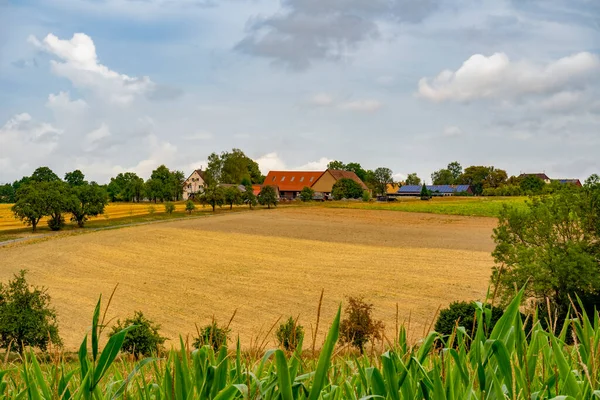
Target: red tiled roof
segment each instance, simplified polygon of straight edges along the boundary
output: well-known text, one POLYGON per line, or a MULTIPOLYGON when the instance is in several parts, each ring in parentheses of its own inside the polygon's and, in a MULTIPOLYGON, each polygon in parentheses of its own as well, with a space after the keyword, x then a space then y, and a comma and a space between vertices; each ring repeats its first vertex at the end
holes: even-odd
POLYGON ((276 185, 279 187, 279 191, 300 191, 305 187, 311 187, 323 173, 323 171, 270 171, 264 181, 264 185, 276 185))
POLYGON ((364 190, 368 190, 368 188, 364 183, 355 173, 351 171, 337 170, 328 170, 331 174, 336 180, 337 181, 344 178, 353 180, 359 184, 361 185, 361 186, 364 190))

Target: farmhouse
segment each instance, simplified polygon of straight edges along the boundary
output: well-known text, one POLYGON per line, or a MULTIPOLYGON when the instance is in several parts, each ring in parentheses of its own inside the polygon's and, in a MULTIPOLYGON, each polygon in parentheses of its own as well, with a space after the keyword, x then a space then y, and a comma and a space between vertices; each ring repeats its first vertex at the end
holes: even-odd
POLYGON ((271 185, 278 186, 280 197, 288 199, 295 199, 300 193, 304 187, 311 187, 319 178, 324 172, 306 171, 270 171, 264 181, 264 185, 271 185))
MULTIPOLYGON (((466 193, 471 194, 473 193, 472 189, 470 185, 426 185, 427 190, 431 192, 432 196, 450 196, 455 195, 459 193, 466 193)), ((397 192, 399 196, 420 196, 422 188, 422 186, 418 185, 406 185, 401 187, 397 192)))
POLYGON ((321 194, 326 197, 328 197, 331 195, 332 189, 335 183, 341 179, 350 179, 356 182, 365 190, 369 190, 367 186, 363 182, 355 173, 350 171, 336 170, 327 170, 321 174, 321 175, 313 184, 311 188, 315 191, 316 194, 321 194))
POLYGON ((521 179, 532 176, 540 179, 546 183, 547 184, 551 183, 551 179, 544 173, 521 173, 518 178, 521 179))
POLYGON ((552 179, 552 182, 559 182, 559 183, 567 185, 568 184, 573 185, 578 187, 582 187, 582 185, 579 179, 575 179, 569 178, 567 179, 552 179))
POLYGON ((194 197, 197 193, 201 192, 205 182, 205 172, 199 169, 193 171, 193 173, 188 177, 184 183, 183 190, 183 199, 187 200, 194 197))

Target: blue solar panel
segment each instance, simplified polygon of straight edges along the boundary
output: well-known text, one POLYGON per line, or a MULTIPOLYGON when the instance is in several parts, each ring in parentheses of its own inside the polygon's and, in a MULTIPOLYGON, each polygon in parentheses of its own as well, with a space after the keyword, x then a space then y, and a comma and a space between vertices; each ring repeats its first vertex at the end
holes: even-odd
MULTIPOLYGON (((426 185, 426 189, 434 193, 454 193, 467 192, 469 189, 469 185, 426 185)), ((400 188, 397 193, 420 193, 423 186, 415 185, 405 185, 400 188)))

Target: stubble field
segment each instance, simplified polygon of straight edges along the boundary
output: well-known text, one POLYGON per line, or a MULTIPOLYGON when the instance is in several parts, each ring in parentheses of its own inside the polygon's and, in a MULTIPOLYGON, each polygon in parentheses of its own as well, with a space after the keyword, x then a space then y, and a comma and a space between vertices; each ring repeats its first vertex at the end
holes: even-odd
POLYGON ((107 317, 123 318, 139 309, 162 326, 163 333, 171 339, 195 333, 195 326, 209 323, 213 317, 220 323, 226 323, 237 308, 237 313, 231 326, 234 337, 239 334, 243 345, 250 346, 253 337, 266 330, 281 316, 298 316, 309 333, 314 325, 320 291, 325 290, 320 332, 325 330, 339 304, 346 295, 362 295, 374 305, 375 315, 385 322, 389 334, 394 333, 397 303, 401 322, 410 320, 410 333, 415 340, 428 328, 437 309, 455 300, 482 299, 486 294, 492 261, 490 253, 494 246, 490 237, 496 219, 386 211, 300 207, 239 213, 98 232, 0 248, 0 280, 5 281, 20 269, 28 269, 31 283, 47 287, 58 312, 61 333, 67 349, 75 350, 88 327, 93 307, 100 293, 107 297, 116 283, 120 284, 107 317))

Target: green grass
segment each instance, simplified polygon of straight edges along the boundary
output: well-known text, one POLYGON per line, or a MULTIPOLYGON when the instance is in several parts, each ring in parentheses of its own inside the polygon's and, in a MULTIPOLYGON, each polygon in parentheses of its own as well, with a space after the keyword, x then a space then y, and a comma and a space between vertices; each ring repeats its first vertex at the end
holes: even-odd
POLYGON ((477 305, 476 315, 477 327, 457 328, 448 338, 431 331, 416 347, 406 341, 406 331, 401 328, 397 337, 387 341, 382 353, 359 356, 336 356, 340 317, 338 310, 318 358, 305 358, 300 348, 290 355, 277 348, 255 357, 241 352, 239 342, 233 352, 224 347, 215 352, 209 345, 191 352, 184 341, 180 340, 180 350, 170 350, 164 358, 148 358, 135 363, 127 358, 119 359, 117 354, 128 328, 113 336, 101 350, 98 344, 100 302, 94 312, 90 343, 86 335, 78 354, 80 364, 62 363, 58 357, 52 362, 40 363, 34 353, 28 352, 21 363, 0 367, 0 396, 7 399, 27 398, 32 399, 69 398, 78 399, 273 399, 295 400, 300 399, 445 399, 591 399, 600 397, 600 369, 599 365, 600 323, 597 313, 591 321, 584 315, 574 314, 561 332, 545 331, 535 317, 530 332, 524 328, 519 311, 523 296, 522 290, 513 300, 491 332, 486 332, 483 321, 489 317, 481 304, 477 305), (567 335, 572 335, 574 345, 567 345, 567 335))
POLYGON ((323 206, 334 208, 345 208, 375 210, 381 210, 428 213, 454 215, 492 217, 497 217, 500 211, 505 204, 511 206, 520 207, 524 207, 527 197, 447 197, 445 198, 436 198, 426 201, 411 199, 401 198, 397 201, 391 202, 335 202, 327 203, 323 206))

